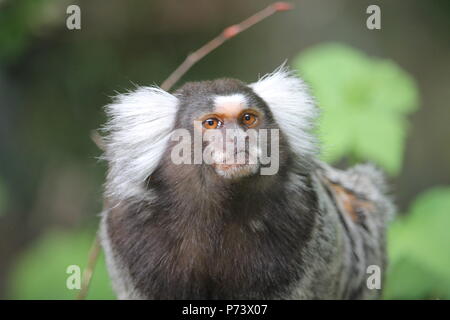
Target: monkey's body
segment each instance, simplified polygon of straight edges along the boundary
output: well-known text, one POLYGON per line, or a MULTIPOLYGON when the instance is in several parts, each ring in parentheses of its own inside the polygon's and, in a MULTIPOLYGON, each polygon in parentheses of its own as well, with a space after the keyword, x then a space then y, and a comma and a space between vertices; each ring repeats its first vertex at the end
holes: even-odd
MULTIPOLYGON (((366 285, 368 265, 376 265, 384 272, 385 260, 385 227, 387 218, 392 212, 392 205, 384 194, 383 180, 380 174, 370 166, 358 166, 347 171, 337 171, 314 159, 313 138, 307 135, 309 119, 314 117, 314 112, 303 109, 314 108, 310 100, 305 100, 304 88, 300 80, 280 71, 248 87, 234 80, 221 80, 207 84, 204 94, 225 97, 238 93, 264 112, 261 128, 274 128, 286 116, 294 123, 284 131, 281 125, 279 171, 273 175, 258 175, 244 170, 241 176, 225 177, 207 165, 175 164, 171 160, 173 143, 167 140, 155 141, 148 137, 131 134, 129 140, 123 138, 135 127, 152 121, 135 122, 140 113, 130 112, 122 117, 120 109, 132 110, 132 102, 138 102, 137 96, 125 96, 116 104, 111 106, 107 158, 110 164, 107 186, 106 205, 101 225, 101 238, 114 288, 120 299, 361 299, 377 297, 381 291, 369 289, 366 285), (265 95, 267 86, 276 86, 280 80, 291 87, 282 97, 292 95, 291 99, 279 107, 273 103, 274 95, 265 95), (137 155, 133 158, 133 150, 146 143, 161 142, 161 148, 157 150, 158 156, 147 163, 137 155), (137 169, 145 171, 136 183, 118 175, 137 169), (290 119, 289 115, 292 111, 301 118, 290 119), (133 122, 133 128, 127 128, 124 123, 133 122)), ((175 108, 181 110, 193 105, 201 109, 203 104, 192 98, 199 88, 192 84, 176 94, 175 108)), ((175 127, 182 127, 184 116, 177 115, 172 122, 175 127)), ((159 127, 158 138, 164 137, 165 130, 173 130, 159 127)), ((157 91, 159 100, 164 93, 157 91)), ((162 118, 158 114, 153 121, 162 118)))

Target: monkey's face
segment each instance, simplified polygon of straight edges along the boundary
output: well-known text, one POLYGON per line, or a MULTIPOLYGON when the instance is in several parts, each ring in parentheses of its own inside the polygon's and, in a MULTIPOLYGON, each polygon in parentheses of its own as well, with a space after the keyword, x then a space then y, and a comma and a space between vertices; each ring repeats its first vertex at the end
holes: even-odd
MULTIPOLYGON (((247 86, 238 80, 225 79, 208 82, 191 83, 184 86, 176 95, 179 99, 179 112, 175 126, 182 137, 180 138, 176 131, 174 136, 183 146, 182 156, 176 146, 172 151, 172 157, 185 156, 184 160, 191 160, 193 165, 200 165, 207 170, 227 179, 236 179, 257 174, 276 174, 279 166, 279 133, 278 128, 266 103, 247 86), (187 158, 185 154, 188 144, 191 148, 191 156, 187 158), (188 131, 191 137, 184 137, 188 131), (272 168, 271 172, 266 168, 272 168)), ((176 163, 180 159, 174 159, 176 163)))

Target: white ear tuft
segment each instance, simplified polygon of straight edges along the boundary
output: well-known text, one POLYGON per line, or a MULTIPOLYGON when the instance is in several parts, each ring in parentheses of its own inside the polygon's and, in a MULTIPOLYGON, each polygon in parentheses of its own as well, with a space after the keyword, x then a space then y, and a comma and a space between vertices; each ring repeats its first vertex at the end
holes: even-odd
POLYGON ((309 94, 306 84, 285 67, 281 66, 272 73, 266 75, 256 82, 249 85, 254 91, 259 96, 266 102, 280 127, 280 129, 286 136, 291 148, 300 159, 309 158, 316 155, 318 151, 318 144, 313 132, 318 112, 313 99, 309 94))
POLYGON ((145 197, 145 182, 147 178, 156 168, 165 150, 172 131, 177 110, 178 99, 174 96, 157 87, 140 87, 136 91, 117 96, 112 104, 106 106, 106 112, 108 116, 108 121, 104 128, 107 133, 106 140, 106 149, 104 157, 109 163, 106 191, 108 196, 112 196, 116 199, 120 200, 131 197, 145 197))

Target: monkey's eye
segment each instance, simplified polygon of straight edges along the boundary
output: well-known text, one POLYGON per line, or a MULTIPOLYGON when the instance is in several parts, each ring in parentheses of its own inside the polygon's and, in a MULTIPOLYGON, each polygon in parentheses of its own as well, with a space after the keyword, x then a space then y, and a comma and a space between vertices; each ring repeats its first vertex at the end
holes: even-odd
POLYGON ((248 127, 252 127, 256 125, 257 121, 257 116, 251 113, 247 113, 243 114, 241 119, 242 123, 248 127))
POLYGON ((210 118, 204 121, 203 122, 203 127, 207 129, 215 129, 219 128, 222 124, 223 123, 219 120, 215 118, 210 118))

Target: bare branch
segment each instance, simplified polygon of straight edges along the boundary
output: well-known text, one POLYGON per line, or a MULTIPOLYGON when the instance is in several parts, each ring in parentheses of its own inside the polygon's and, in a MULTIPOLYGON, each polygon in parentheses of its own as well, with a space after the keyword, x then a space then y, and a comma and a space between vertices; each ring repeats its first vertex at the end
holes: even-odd
POLYGON ((97 234, 91 246, 89 253, 88 262, 86 267, 83 273, 82 278, 81 288, 77 296, 77 300, 84 300, 86 297, 88 292, 92 277, 98 258, 101 249, 99 239, 97 234))
POLYGON ((90 135, 91 139, 101 151, 105 151, 106 149, 105 142, 103 141, 103 137, 99 134, 97 130, 92 130, 90 135))
POLYGON ((162 83, 161 88, 166 91, 170 90, 173 86, 192 66, 227 40, 234 37, 238 34, 270 16, 277 12, 290 10, 294 7, 290 3, 282 2, 275 2, 264 9, 251 16, 240 23, 227 28, 219 35, 194 52, 188 55, 182 64, 162 83))

